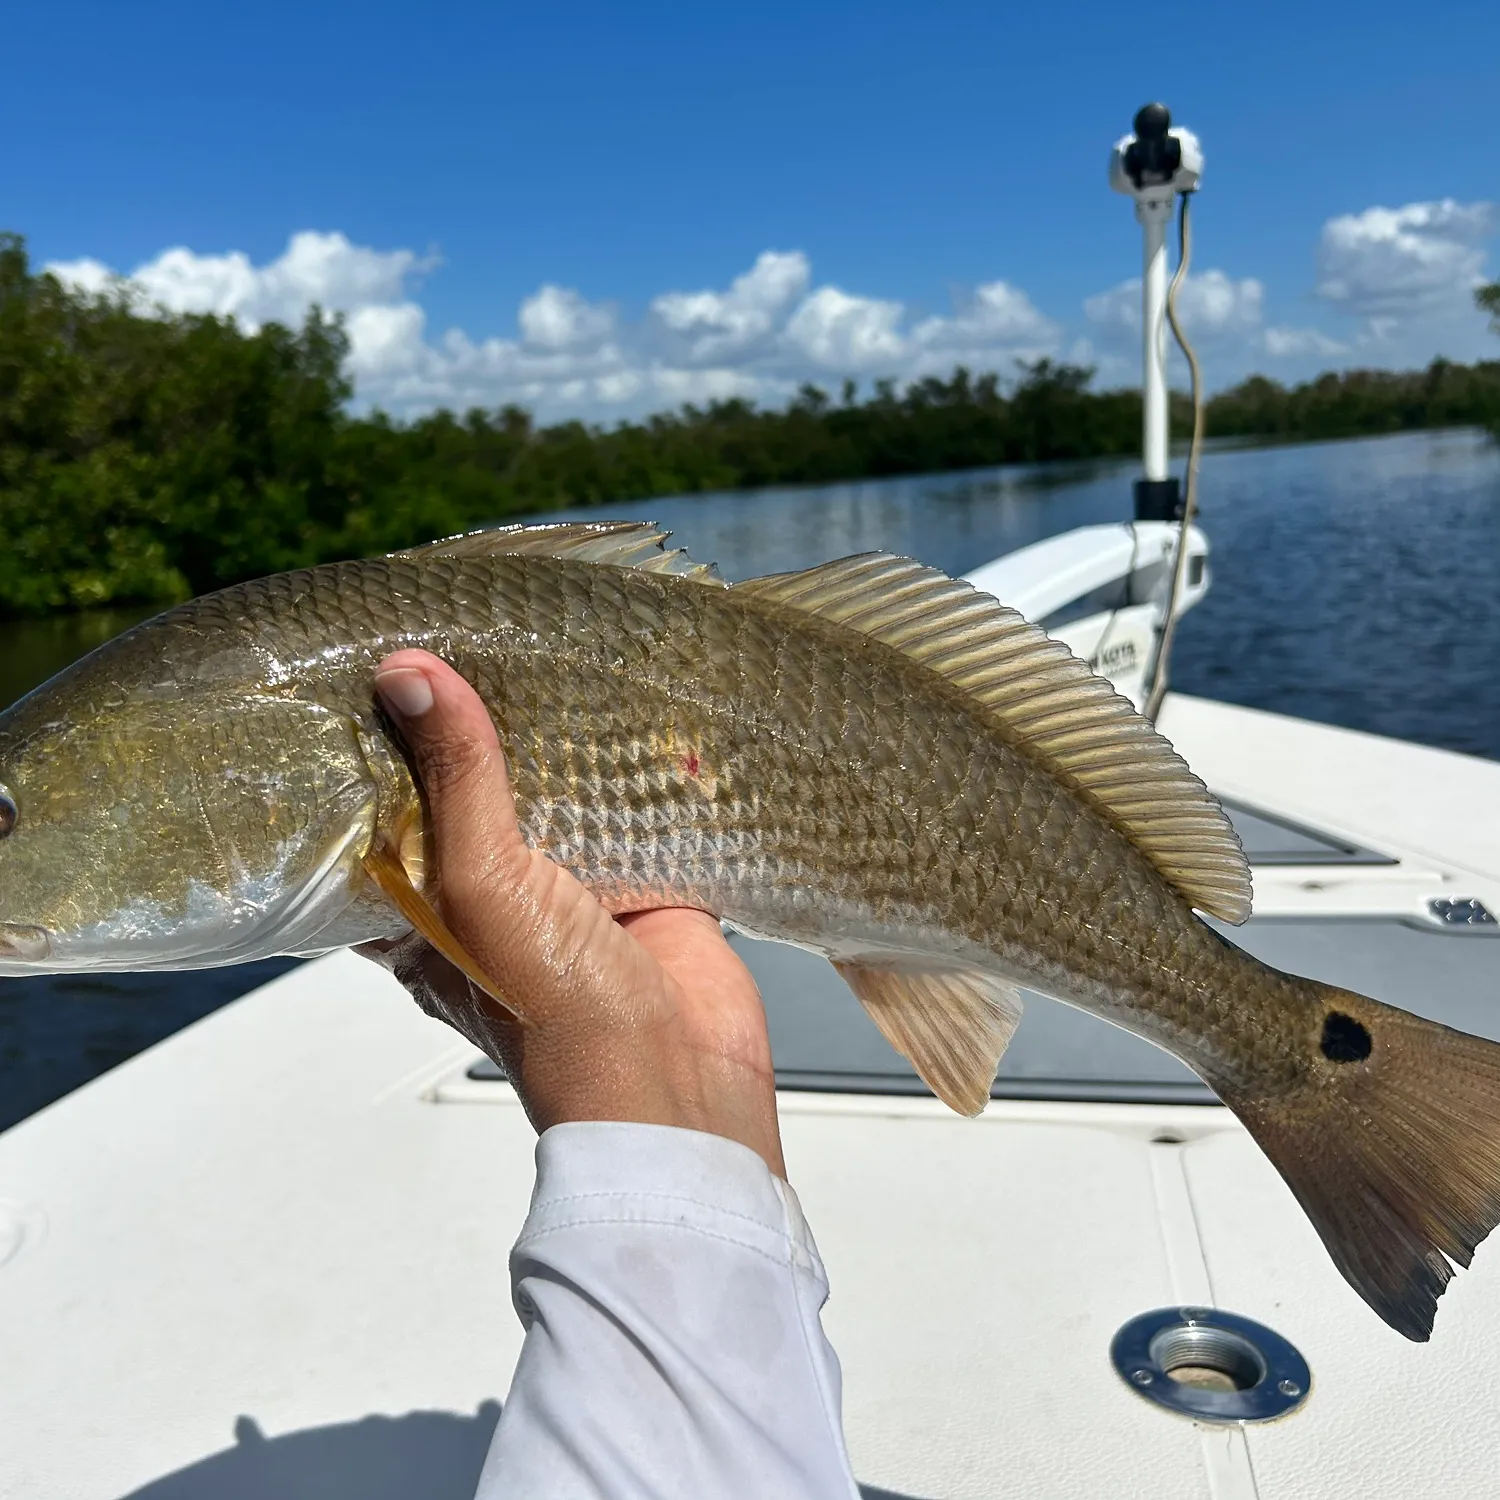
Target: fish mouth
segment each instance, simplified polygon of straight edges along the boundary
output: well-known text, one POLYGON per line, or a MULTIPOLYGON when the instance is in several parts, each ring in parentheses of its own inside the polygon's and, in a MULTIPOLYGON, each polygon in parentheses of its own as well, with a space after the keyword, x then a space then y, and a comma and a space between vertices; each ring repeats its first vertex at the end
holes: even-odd
POLYGON ((0 961, 8 960, 24 963, 39 963, 49 958, 53 950, 52 934, 46 929, 32 924, 0 923, 0 961))

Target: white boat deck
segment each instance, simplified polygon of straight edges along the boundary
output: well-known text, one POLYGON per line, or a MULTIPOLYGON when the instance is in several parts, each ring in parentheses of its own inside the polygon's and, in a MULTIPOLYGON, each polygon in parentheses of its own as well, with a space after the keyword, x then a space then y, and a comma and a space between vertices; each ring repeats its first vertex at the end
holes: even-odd
MULTIPOLYGON (((372 967, 345 953, 309 965, 224 1009, 0 1136, 0 1495, 17 1500, 467 1500, 520 1344, 504 1266, 531 1187, 532 1132, 506 1085, 467 1080, 472 1053, 372 967)), ((844 1362, 848 1440, 868 1495, 1183 1500, 1410 1500, 1500 1493, 1500 1249, 1487 1244, 1443 1300, 1432 1344, 1413 1347, 1383 1326, 1342 1282, 1286 1189, 1227 1112, 1215 1106, 999 1100, 975 1123, 915 1096, 789 1092, 782 1097, 788 1167, 822 1247, 834 1289, 826 1323, 844 1362), (1112 1371, 1107 1348, 1117 1326, 1151 1307, 1208 1302, 1268 1323, 1302 1349, 1315 1382, 1306 1405, 1282 1422, 1247 1429, 1200 1427, 1140 1400, 1112 1371)), ((1212 704, 1174 700, 1164 725, 1216 788, 1398 858, 1399 864, 1319 869, 1342 887, 1307 890, 1308 866, 1257 871, 1260 898, 1303 913, 1373 909, 1424 921, 1424 899, 1453 891, 1500 909, 1499 766, 1212 704)), ((1500 941, 1474 933, 1434 941, 1485 944, 1500 979, 1500 941)))

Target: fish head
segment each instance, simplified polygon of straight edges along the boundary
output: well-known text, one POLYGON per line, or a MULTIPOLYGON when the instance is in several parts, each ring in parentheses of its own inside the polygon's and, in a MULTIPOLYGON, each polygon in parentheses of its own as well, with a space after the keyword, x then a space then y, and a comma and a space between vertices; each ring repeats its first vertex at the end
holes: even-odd
POLYGON ((377 789, 351 717, 268 685, 253 673, 185 660, 143 626, 66 670, 0 715, 0 974, 207 967, 275 954, 318 951, 317 934, 355 899, 361 880, 359 864, 373 831, 377 789), (136 650, 117 649, 134 636, 136 650))

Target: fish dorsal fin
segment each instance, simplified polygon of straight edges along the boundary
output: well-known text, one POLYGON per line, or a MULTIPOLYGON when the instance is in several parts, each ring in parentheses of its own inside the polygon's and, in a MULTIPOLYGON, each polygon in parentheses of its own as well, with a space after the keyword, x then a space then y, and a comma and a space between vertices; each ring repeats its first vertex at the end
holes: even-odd
POLYGON ((998 977, 968 969, 930 970, 891 961, 889 954, 835 961, 835 966, 892 1046, 908 1060, 935 1095, 956 1112, 971 1117, 981 1113, 988 1101, 997 1066, 1021 1019, 1022 1001, 1016 986, 998 977))
POLYGON ((540 556, 684 577, 700 583, 727 586, 713 565, 695 563, 683 549, 664 549, 669 534, 650 522, 606 521, 602 522, 565 522, 506 526, 484 529, 430 543, 400 555, 412 557, 483 557, 503 554, 540 556))
POLYGON ((1243 922, 1251 910, 1251 875, 1239 838, 1216 800, 1171 746, 1110 684, 1039 628, 975 588, 912 560, 884 554, 867 554, 821 565, 801 573, 773 575, 733 585, 733 592, 824 618, 878 639, 943 676, 985 708, 1008 741, 1024 749, 1089 801, 1145 854, 1164 878, 1197 909, 1230 922, 1243 922))

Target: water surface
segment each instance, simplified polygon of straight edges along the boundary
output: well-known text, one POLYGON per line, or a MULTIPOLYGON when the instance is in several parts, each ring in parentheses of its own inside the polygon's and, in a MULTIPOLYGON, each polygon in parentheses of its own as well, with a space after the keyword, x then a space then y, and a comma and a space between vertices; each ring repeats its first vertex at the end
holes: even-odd
MULTIPOLYGON (((1500 447, 1480 431, 1452 430, 1337 443, 1210 451, 1201 466, 1200 522, 1212 543, 1212 590, 1178 630, 1172 682, 1186 692, 1500 759, 1500 447)), ((799 567, 869 548, 911 555, 953 574, 967 572, 994 557, 1078 526, 1128 518, 1134 462, 1056 465, 664 499, 561 515, 655 519, 701 560, 714 560, 731 579, 799 567)))
MULTIPOLYGON (((1201 521, 1214 546, 1212 590, 1179 630, 1173 682, 1180 690, 1500 759, 1500 450, 1479 432, 1449 431, 1332 444, 1210 452, 1203 463, 1201 521)), ((1128 518, 1133 463, 1054 465, 667 499, 566 514, 655 519, 702 560, 715 560, 730 578, 801 567, 859 550, 882 549, 912 555, 951 573, 967 572, 995 556, 1081 525, 1128 518)), ((0 1129, 280 971, 281 963, 194 974, 0 980, 0 1129)), ((137 618, 137 613, 106 613, 0 626, 0 701, 8 701, 137 618)))

